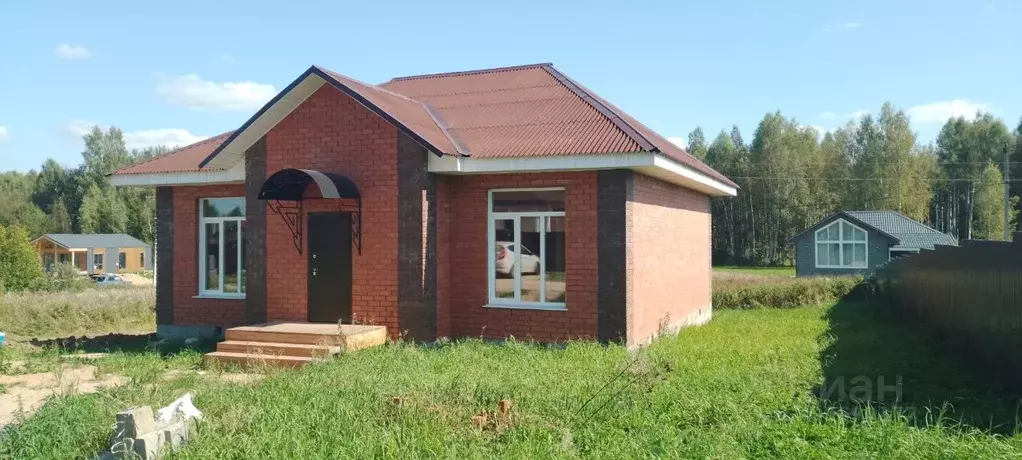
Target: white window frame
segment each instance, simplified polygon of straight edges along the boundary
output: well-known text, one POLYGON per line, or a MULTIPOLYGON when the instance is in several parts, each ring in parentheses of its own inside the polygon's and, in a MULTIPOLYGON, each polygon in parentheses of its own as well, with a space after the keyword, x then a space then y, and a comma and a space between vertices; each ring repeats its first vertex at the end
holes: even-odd
POLYGON ((205 208, 203 203, 207 200, 226 199, 241 199, 245 201, 245 197, 236 196, 228 197, 214 197, 200 198, 198 202, 199 222, 199 249, 198 253, 199 257, 198 265, 199 297, 216 297, 221 298, 244 299, 247 293, 242 292, 223 292, 224 277, 225 237, 226 222, 233 221, 237 222, 239 249, 237 256, 238 274, 239 278, 238 282, 240 291, 242 272, 244 268, 242 264, 241 238, 244 236, 242 232, 242 223, 246 220, 246 216, 205 217, 203 213, 205 208), (219 278, 218 289, 210 290, 206 288, 207 279, 206 224, 216 223, 220 226, 219 237, 219 278))
MULTIPOLYGON (((509 188, 489 189, 487 195, 487 255, 488 303, 485 307, 500 308, 563 311, 567 310, 566 302, 527 302, 521 300, 521 250, 515 251, 514 278, 514 299, 496 297, 496 264, 494 247, 496 243, 494 221, 499 220, 514 220, 514 239, 513 244, 520 246, 521 226, 521 218, 540 218, 543 223, 547 217, 565 217, 565 211, 543 211, 493 212, 493 193, 498 192, 551 191, 566 191, 565 187, 546 187, 544 188, 509 188)), ((540 266, 540 299, 546 299, 546 283, 545 279, 546 271, 546 225, 540 225, 541 232, 539 253, 541 257, 540 266)))
POLYGON ((869 232, 862 228, 844 219, 838 219, 813 231, 814 264, 816 268, 835 269, 869 269, 869 232), (844 251, 842 246, 840 246, 846 244, 863 244, 865 247, 865 262, 861 265, 843 265, 844 251), (820 244, 839 244, 839 263, 836 265, 832 264, 824 265, 819 264, 819 260, 818 253, 820 244), (839 236, 837 240, 820 240, 818 236, 819 231, 837 224, 839 231, 839 236), (866 235, 864 240, 856 240, 846 239, 844 233, 844 227, 843 223, 861 231, 866 235))

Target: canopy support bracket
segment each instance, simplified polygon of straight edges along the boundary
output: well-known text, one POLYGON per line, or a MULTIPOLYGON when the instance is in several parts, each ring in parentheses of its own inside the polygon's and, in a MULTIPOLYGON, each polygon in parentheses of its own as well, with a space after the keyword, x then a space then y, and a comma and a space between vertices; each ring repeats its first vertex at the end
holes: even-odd
POLYGON ((293 244, 300 255, 303 251, 303 208, 302 201, 291 201, 283 202, 280 200, 266 200, 267 203, 271 210, 280 216, 285 222, 292 234, 293 244))

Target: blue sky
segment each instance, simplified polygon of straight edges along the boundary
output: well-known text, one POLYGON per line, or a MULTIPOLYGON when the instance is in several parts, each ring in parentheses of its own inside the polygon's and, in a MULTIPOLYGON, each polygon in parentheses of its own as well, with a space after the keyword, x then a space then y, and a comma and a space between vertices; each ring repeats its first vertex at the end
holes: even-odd
POLYGON ((980 108, 994 112, 1014 128, 1022 112, 1022 61, 1017 58, 1022 49, 1022 1, 838 1, 561 2, 549 1, 482 2, 288 2, 167 1, 163 2, 116 1, 96 2, 19 1, 0 4, 0 170, 36 168, 49 156, 69 166, 80 162, 81 131, 91 124, 122 127, 133 147, 157 143, 186 143, 235 128, 310 65, 316 64, 367 82, 381 82, 395 76, 551 61, 566 73, 664 135, 681 137, 701 125, 710 137, 737 122, 748 140, 761 116, 776 109, 804 124, 833 130, 861 111, 877 111, 884 100, 908 111, 923 143, 932 140, 948 115, 969 114, 980 108))

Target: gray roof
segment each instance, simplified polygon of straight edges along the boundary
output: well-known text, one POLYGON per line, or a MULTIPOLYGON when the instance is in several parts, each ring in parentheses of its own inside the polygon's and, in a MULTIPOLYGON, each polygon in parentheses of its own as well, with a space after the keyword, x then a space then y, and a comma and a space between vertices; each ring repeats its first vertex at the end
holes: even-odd
POLYGON ((934 229, 894 211, 843 211, 842 213, 847 215, 894 237, 899 240, 899 244, 891 249, 934 249, 934 245, 946 245, 957 246, 958 244, 954 237, 934 229))
POLYGON ((122 233, 116 234, 45 234, 39 238, 47 238, 66 248, 105 248, 109 247, 126 248, 149 247, 148 244, 129 235, 122 233))

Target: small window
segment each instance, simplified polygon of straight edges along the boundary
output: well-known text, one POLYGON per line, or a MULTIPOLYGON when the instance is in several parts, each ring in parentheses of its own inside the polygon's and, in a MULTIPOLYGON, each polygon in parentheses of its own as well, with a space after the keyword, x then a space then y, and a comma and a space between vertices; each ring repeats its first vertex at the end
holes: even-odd
POLYGON ((550 189, 494 190, 490 192, 489 245, 494 248, 490 262, 489 286, 491 306, 562 310, 566 308, 565 259, 566 249, 565 226, 565 189, 550 189))
POLYGON ((103 270, 104 260, 104 254, 94 254, 93 257, 93 261, 94 269, 97 270, 103 270))
POLYGON ((118 256, 118 268, 121 269, 127 268, 126 267, 127 256, 125 252, 120 252, 118 256))
POLYGON ((244 247, 244 235, 246 226, 244 198, 211 198, 200 200, 199 247, 199 275, 200 293, 218 295, 243 296, 245 292, 244 247))

